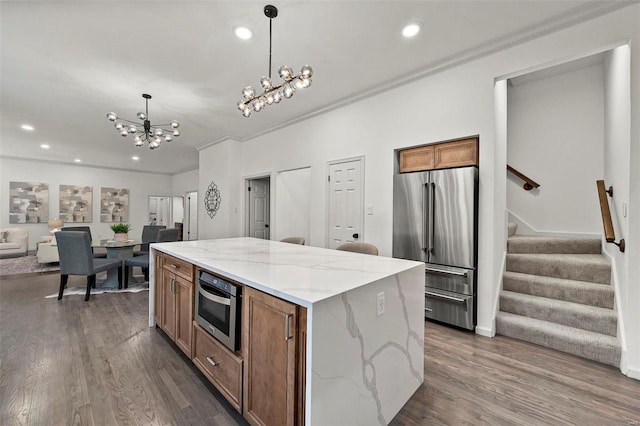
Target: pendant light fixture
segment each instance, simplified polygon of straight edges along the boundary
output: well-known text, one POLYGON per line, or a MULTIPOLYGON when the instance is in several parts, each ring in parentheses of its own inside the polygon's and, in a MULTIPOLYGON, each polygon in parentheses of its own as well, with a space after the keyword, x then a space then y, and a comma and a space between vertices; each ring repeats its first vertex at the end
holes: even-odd
POLYGON ((155 149, 159 147, 162 142, 171 142, 173 138, 180 136, 179 126, 179 122, 174 120, 166 124, 152 125, 149 119, 148 108, 148 101, 153 97, 148 94, 141 94, 145 101, 145 112, 137 112, 137 118, 143 121, 140 128, 140 124, 117 116, 115 112, 109 112, 106 116, 109 121, 115 122, 114 126, 121 136, 126 137, 129 135, 133 135, 135 146, 143 146, 146 142, 150 149, 155 149), (129 123, 129 125, 123 123, 122 121, 129 123))
POLYGON ((243 98, 237 104, 238 108, 245 117, 249 117, 253 111, 258 112, 262 110, 265 106, 280 102, 284 98, 291 98, 297 89, 306 88, 310 86, 312 81, 313 69, 308 65, 304 65, 298 75, 294 75, 293 70, 287 65, 281 66, 278 70, 278 75, 283 82, 275 86, 271 79, 272 36, 272 21, 278 15, 278 11, 276 7, 272 5, 266 5, 264 8, 264 15, 269 18, 269 62, 268 77, 262 77, 259 82, 263 92, 257 96, 255 88, 251 86, 245 87, 242 91, 243 98))

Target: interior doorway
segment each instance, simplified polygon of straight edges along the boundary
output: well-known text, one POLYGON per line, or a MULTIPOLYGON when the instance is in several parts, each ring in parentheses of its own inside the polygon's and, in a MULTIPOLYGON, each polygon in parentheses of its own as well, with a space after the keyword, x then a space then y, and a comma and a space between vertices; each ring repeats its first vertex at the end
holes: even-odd
POLYGON ((183 234, 183 240, 187 241, 190 240, 196 240, 198 237, 198 212, 197 205, 198 195, 197 191, 193 191, 185 193, 183 234))
POLYGON ((364 157, 355 158, 335 161, 328 163, 328 242, 327 247, 333 249, 345 242, 351 242, 364 241, 363 217, 364 207, 363 187, 364 183, 364 157))
POLYGON ((260 178, 246 179, 246 203, 247 207, 246 226, 246 235, 250 237, 265 239, 270 239, 270 177, 264 177, 260 178))

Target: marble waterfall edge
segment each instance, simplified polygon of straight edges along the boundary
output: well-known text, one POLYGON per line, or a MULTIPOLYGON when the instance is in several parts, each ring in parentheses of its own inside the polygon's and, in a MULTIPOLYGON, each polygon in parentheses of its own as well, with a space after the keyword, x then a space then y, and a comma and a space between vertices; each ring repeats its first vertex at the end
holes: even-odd
POLYGON ((312 401, 306 424, 387 425, 424 381, 424 268, 419 266, 314 304, 312 310, 311 349, 312 353, 310 385, 312 401), (385 312, 377 316, 377 294, 384 292, 386 301, 385 312))

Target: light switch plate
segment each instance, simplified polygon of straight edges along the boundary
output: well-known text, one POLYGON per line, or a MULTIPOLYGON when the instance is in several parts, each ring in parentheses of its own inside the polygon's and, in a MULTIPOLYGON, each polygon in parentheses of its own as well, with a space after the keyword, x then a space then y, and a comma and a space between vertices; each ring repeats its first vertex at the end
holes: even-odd
POLYGON ((377 294, 377 316, 382 316, 380 315, 384 314, 385 308, 385 292, 381 292, 377 294))
POLYGON ((369 215, 373 215, 373 207, 370 203, 368 206, 367 204, 367 214, 369 215))

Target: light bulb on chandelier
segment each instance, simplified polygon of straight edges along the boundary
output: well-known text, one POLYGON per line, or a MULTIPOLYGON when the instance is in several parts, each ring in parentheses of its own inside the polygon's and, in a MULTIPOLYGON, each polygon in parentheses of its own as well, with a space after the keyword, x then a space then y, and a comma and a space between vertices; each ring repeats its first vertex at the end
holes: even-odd
POLYGON ((144 122, 140 128, 140 124, 117 116, 114 112, 107 113, 107 119, 113 122, 116 129, 123 138, 133 134, 134 145, 140 147, 146 143, 150 149, 155 149, 159 147, 162 142, 171 142, 174 137, 180 136, 180 132, 177 128, 180 126, 179 122, 174 120, 166 124, 152 125, 148 117, 148 100, 153 97, 148 94, 141 95, 145 100, 146 105, 145 112, 137 112, 136 117, 144 122), (123 121, 131 124, 124 124, 123 121))
POLYGON ((260 85, 264 92, 258 95, 254 87, 248 86, 241 90, 243 98, 238 102, 237 107, 245 117, 249 117, 253 111, 258 112, 262 110, 265 106, 281 102, 283 98, 291 98, 297 89, 301 89, 309 87, 312 82, 313 68, 308 65, 304 65, 301 69, 299 74, 295 76, 292 69, 287 65, 281 66, 278 70, 278 75, 283 82, 276 86, 271 79, 271 64, 272 24, 272 20, 277 17, 278 11, 276 7, 271 5, 264 6, 264 13, 269 19, 270 38, 269 51, 269 76, 260 78, 260 85))

